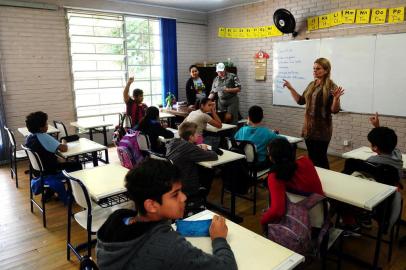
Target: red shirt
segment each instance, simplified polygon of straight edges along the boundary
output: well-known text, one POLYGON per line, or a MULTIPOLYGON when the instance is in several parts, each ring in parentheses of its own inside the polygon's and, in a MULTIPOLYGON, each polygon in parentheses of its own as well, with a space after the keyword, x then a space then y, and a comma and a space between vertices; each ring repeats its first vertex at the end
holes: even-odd
POLYGON ((139 123, 145 115, 146 111, 148 107, 146 104, 142 103, 137 103, 132 99, 130 98, 126 105, 127 106, 126 113, 131 117, 132 127, 139 124, 139 123))
POLYGON ((321 184, 320 179, 312 162, 308 157, 302 157, 296 160, 297 168, 294 175, 291 180, 288 182, 276 179, 276 173, 270 173, 268 177, 268 184, 270 195, 270 208, 265 212, 261 218, 261 224, 263 225, 279 219, 285 214, 286 208, 286 189, 290 189, 306 193, 317 193, 321 195, 324 195, 321 184))

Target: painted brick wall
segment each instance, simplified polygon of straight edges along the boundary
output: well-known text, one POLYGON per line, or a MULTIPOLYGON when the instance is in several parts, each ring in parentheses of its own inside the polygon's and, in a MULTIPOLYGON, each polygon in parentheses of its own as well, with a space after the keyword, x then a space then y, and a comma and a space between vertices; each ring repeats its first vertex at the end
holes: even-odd
MULTIPOLYGON (((17 132, 17 128, 25 125, 25 116, 32 111, 42 110, 48 113, 50 122, 55 119, 63 121, 71 133, 75 130, 68 124, 75 119, 75 115, 70 71, 69 52, 65 19, 63 9, 52 11, 24 8, 0 7, 0 58, 7 88, 4 97, 7 124, 15 133, 18 145, 23 142, 23 137, 17 132)), ((181 99, 185 99, 185 84, 189 75, 187 69, 191 63, 202 62, 207 59, 207 26, 197 24, 177 23, 178 49, 179 92, 181 99)))
POLYGON ((208 27, 205 25, 190 24, 182 23, 177 23, 177 44, 178 66, 178 92, 179 100, 186 100, 186 95, 185 88, 186 82, 190 76, 189 74, 188 67, 192 64, 198 63, 202 63, 207 60, 207 43, 208 27))
POLYGON ((64 10, 52 11, 22 8, 0 7, 0 49, 2 66, 6 87, 4 98, 7 125, 15 131, 18 145, 23 142, 23 137, 17 132, 17 128, 25 125, 25 116, 32 111, 42 110, 48 113, 50 122, 55 119, 68 123, 74 120, 73 99, 71 85, 68 45, 66 32, 64 10))
MULTIPOLYGON (((353 25, 321 30, 306 34, 306 18, 310 16, 319 15, 347 8, 355 8, 393 7, 406 6, 406 0, 380 1, 360 1, 352 0, 342 1, 332 0, 328 1, 320 0, 312 0, 286 1, 279 0, 275 1, 267 1, 215 12, 209 14, 208 41, 208 61, 220 61, 230 57, 238 68, 238 74, 242 82, 243 87, 240 96, 240 107, 242 114, 246 116, 249 107, 255 104, 263 106, 265 114, 265 123, 270 127, 280 129, 282 133, 294 136, 300 136, 304 113, 303 109, 277 106, 272 106, 272 61, 268 61, 267 78, 266 82, 256 82, 254 76, 254 63, 253 56, 260 48, 272 55, 272 43, 284 40, 293 40, 290 35, 273 38, 239 40, 233 39, 222 39, 217 37, 218 27, 253 27, 273 24, 273 14, 276 9, 281 8, 289 9, 295 17, 300 34, 296 39, 349 36, 363 35, 381 33, 391 33, 406 32, 406 23, 391 25, 384 25, 361 27, 353 25)), ((369 115, 348 113, 339 113, 333 117, 334 126, 333 137, 330 145, 329 152, 338 154, 363 145, 369 146, 366 136, 371 127, 368 121, 369 115), (351 146, 343 146, 343 140, 351 140, 351 146)), ((398 136, 398 145, 402 151, 406 152, 406 119, 398 117, 381 117, 381 124, 393 128, 398 136)))

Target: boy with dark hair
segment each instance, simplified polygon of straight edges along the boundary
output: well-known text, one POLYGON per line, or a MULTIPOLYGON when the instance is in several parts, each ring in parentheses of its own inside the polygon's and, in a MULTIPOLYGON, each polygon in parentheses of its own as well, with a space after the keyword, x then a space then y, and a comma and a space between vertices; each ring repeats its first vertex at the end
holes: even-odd
POLYGON ((131 118, 131 122, 132 128, 139 124, 139 123, 145 115, 146 114, 146 110, 148 107, 147 105, 143 103, 143 92, 142 90, 137 88, 133 90, 132 97, 129 96, 129 90, 131 85, 134 81, 134 77, 130 77, 124 89, 123 94, 123 98, 126 105, 126 114, 131 118))
POLYGON ((377 112, 374 116, 370 117, 370 121, 374 128, 369 132, 368 136, 368 140, 371 144, 371 148, 377 155, 369 157, 366 161, 377 164, 386 164, 395 167, 398 171, 400 179, 404 178, 403 177, 403 163, 401 151, 396 147, 397 143, 397 136, 395 132, 391 129, 387 127, 381 127, 379 121, 379 116, 377 112))
POLYGON ((187 240, 172 229, 170 220, 182 218, 185 205, 186 196, 182 191, 182 184, 179 177, 179 170, 169 162, 151 159, 146 161, 139 167, 130 171, 125 178, 125 184, 129 196, 135 203, 138 212, 126 209, 117 210, 111 215, 97 233, 98 238, 96 252, 98 265, 101 270, 126 269, 130 270, 137 269, 147 270, 160 269, 237 269, 235 259, 232 251, 226 240, 228 230, 224 218, 214 215, 210 229, 210 235, 213 247, 213 255, 207 254, 191 245, 187 240))
POLYGON ((258 159, 257 168, 260 169, 265 169, 269 167, 270 163, 267 157, 267 147, 272 140, 276 138, 284 138, 271 130, 263 126, 261 126, 263 117, 263 109, 259 106, 255 105, 249 108, 248 125, 241 128, 238 131, 234 136, 236 140, 244 140, 252 142, 256 147, 258 159))
POLYGON ((168 142, 166 146, 166 156, 179 168, 181 175, 181 179, 183 182, 183 189, 188 197, 186 216, 197 212, 189 210, 194 209, 202 208, 200 211, 204 209, 204 198, 209 193, 213 177, 213 173, 211 170, 205 169, 197 165, 196 163, 202 161, 208 161, 217 160, 218 158, 217 154, 213 151, 208 150, 207 145, 202 144, 198 145, 195 144, 198 138, 197 129, 197 124, 185 121, 181 124, 178 130, 180 138, 176 138, 168 142), (200 187, 205 187, 205 193, 201 194, 199 193, 200 187))
MULTIPOLYGON (((41 111, 30 113, 26 118, 26 125, 28 130, 31 134, 26 139, 25 145, 39 155, 44 171, 44 175, 55 175, 61 172, 62 170, 73 171, 82 169, 81 163, 76 162, 58 162, 57 156, 54 154, 58 151, 65 152, 69 149, 65 140, 63 139, 61 143, 53 137, 46 133, 48 129, 48 115, 41 111)), ((52 189, 58 193, 62 200, 65 200, 66 193, 63 185, 60 181, 56 181, 54 176, 54 181, 49 184, 52 189)), ((52 196, 52 193, 47 193, 46 198, 52 196)), ((62 178, 58 180, 62 180, 62 178)))

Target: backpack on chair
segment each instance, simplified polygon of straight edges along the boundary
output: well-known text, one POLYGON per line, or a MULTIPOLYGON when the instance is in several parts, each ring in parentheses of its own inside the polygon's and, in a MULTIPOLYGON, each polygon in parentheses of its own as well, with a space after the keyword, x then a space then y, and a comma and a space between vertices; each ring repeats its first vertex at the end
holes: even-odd
POLYGON ((308 197, 296 203, 291 202, 287 196, 286 199, 286 213, 282 219, 277 222, 269 223, 267 229, 267 237, 271 240, 291 250, 303 255, 312 255, 316 253, 325 239, 326 234, 328 237, 328 232, 330 224, 326 216, 322 227, 319 233, 316 246, 315 247, 312 241, 312 228, 309 215, 310 210, 317 204, 325 199, 325 196, 314 193, 308 197))
POLYGON ((139 131, 134 131, 130 133, 128 133, 122 137, 117 148, 117 150, 122 166, 129 168, 130 164, 132 164, 132 168, 137 167, 145 158, 141 151, 138 143, 137 138, 140 133, 139 131), (124 147, 127 150, 123 150, 124 147), (127 158, 129 154, 130 158, 127 158))

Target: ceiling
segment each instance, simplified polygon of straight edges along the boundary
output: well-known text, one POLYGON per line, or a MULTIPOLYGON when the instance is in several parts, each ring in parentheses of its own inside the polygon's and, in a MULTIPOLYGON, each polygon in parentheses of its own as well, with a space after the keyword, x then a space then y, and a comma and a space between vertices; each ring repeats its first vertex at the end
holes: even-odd
POLYGON ((229 8, 235 6, 253 3, 262 1, 258 0, 117 0, 115 1, 136 3, 166 7, 193 11, 204 12, 208 12, 221 9, 229 8))

